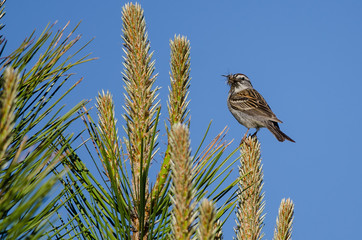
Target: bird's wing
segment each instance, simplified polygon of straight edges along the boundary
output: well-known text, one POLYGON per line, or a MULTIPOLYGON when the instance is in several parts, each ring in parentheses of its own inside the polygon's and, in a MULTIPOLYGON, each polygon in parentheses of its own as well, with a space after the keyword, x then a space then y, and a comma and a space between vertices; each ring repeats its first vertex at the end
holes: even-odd
POLYGON ((278 119, 269 106, 263 97, 254 89, 245 89, 237 93, 232 94, 229 99, 230 100, 230 104, 233 109, 241 111, 252 116, 256 116, 265 117, 269 120, 270 120, 282 123, 282 121, 278 119))

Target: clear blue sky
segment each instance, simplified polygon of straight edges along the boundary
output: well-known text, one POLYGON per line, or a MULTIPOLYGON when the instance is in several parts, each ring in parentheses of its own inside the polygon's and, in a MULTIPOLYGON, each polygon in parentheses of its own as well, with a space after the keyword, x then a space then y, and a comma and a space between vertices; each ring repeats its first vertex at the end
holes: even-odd
MULTIPOLYGON (((268 130, 262 129, 258 134, 262 147, 265 181, 264 187, 266 204, 265 239, 272 239, 278 207, 282 198, 289 197, 296 203, 293 239, 360 239, 360 218, 362 214, 362 157, 359 151, 361 146, 362 98, 362 0, 338 1, 334 0, 274 1, 189 1, 140 1, 145 13, 151 47, 156 61, 157 85, 163 87, 160 91, 161 104, 165 107, 162 116, 166 116, 166 103, 169 81, 169 40, 176 34, 186 35, 191 41, 191 70, 190 106, 192 119, 191 134, 194 150, 204 130, 199 128, 213 120, 210 136, 214 136, 227 125, 230 129, 226 139, 237 139, 233 144, 234 148, 245 130, 228 111, 226 104, 228 87, 221 75, 239 72, 248 75, 254 86, 266 99, 276 114, 283 122, 281 129, 295 140, 295 144, 289 142, 279 143, 268 130)), ((70 19, 72 27, 82 20, 78 33, 83 34, 83 42, 95 37, 94 41, 86 50, 100 59, 77 68, 78 77, 85 76, 85 81, 72 93, 70 105, 82 99, 94 99, 100 89, 111 90, 117 103, 117 118, 121 120, 123 98, 122 93, 121 7, 125 1, 52 1, 46 0, 31 1, 7 1, 4 33, 8 41, 8 50, 13 49, 36 28, 38 37, 47 23, 59 20, 56 28, 60 28, 70 19)), ((225 239, 232 239, 234 219, 224 229, 225 239)))

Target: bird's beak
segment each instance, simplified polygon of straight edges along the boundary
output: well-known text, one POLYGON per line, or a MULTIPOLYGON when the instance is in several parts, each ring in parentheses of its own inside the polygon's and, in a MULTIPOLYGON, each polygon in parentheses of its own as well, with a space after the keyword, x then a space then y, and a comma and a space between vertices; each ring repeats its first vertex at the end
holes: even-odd
POLYGON ((220 75, 224 77, 228 77, 228 75, 220 75))

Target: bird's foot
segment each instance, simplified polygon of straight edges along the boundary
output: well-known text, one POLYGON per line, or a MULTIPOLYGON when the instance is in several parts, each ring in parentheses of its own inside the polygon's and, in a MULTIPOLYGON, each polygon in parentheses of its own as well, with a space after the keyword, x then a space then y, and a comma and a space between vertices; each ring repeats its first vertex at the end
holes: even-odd
POLYGON ((256 137, 256 135, 259 130, 259 128, 257 128, 255 132, 255 134, 254 132, 251 136, 252 138, 256 137))
POLYGON ((247 136, 249 130, 248 128, 242 139, 241 140, 240 145, 242 145, 242 144, 245 140, 247 136))

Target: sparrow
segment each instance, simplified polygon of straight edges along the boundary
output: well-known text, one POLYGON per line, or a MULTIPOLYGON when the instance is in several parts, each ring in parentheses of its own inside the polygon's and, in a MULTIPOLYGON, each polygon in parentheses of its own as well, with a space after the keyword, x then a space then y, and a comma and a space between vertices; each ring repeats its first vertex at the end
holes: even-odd
MULTIPOLYGON (((280 129, 278 124, 283 122, 275 116, 270 107, 260 93, 255 90, 252 85, 249 79, 246 75, 239 73, 236 74, 223 75, 221 76, 227 77, 227 82, 230 88, 227 101, 227 105, 230 111, 239 123, 243 125, 248 128, 247 133, 250 128, 255 128, 256 132, 252 135, 255 136, 259 129, 265 127, 281 142, 288 140, 292 142, 296 142, 284 133, 280 129)), ((246 133, 244 137, 245 139, 246 133)))

